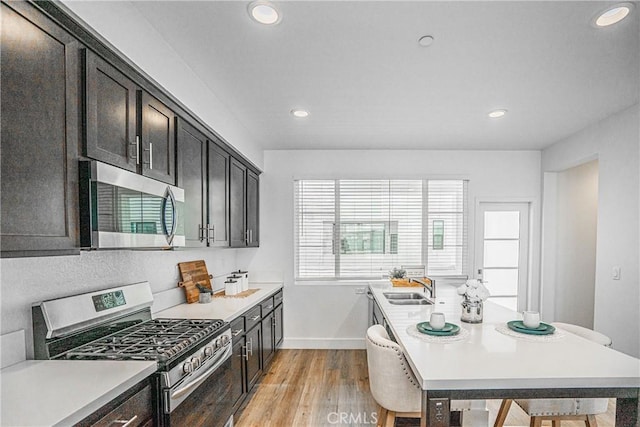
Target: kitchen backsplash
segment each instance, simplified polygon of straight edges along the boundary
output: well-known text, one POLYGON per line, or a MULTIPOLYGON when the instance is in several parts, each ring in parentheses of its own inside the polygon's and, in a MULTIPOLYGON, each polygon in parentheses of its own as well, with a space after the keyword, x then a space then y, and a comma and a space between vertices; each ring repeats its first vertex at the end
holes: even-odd
POLYGON ((22 329, 26 331, 27 359, 33 356, 31 316, 31 304, 44 300, 99 290, 119 285, 146 281, 150 283, 154 294, 177 287, 177 282, 181 279, 176 263, 201 259, 205 260, 209 272, 214 275, 214 286, 231 271, 248 268, 254 251, 238 256, 238 249, 183 249, 171 251, 139 251, 123 250, 82 252, 79 256, 66 256, 4 259, 0 259, 1 311, 0 335, 22 329))

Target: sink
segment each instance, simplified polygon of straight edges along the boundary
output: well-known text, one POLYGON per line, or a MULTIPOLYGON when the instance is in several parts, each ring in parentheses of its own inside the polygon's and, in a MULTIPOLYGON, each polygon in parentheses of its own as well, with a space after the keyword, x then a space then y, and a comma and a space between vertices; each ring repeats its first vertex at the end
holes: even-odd
POLYGON ((414 293, 400 292, 387 292, 383 294, 391 304, 400 305, 423 305, 432 304, 432 302, 422 294, 413 292, 414 293))

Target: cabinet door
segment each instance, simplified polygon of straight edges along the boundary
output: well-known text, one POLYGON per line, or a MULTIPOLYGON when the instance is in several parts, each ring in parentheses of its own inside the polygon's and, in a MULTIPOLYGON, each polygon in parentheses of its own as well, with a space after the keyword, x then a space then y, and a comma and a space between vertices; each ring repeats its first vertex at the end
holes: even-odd
POLYGON ((262 329, 263 333, 262 340, 262 351, 263 369, 266 370, 269 363, 274 353, 274 318, 273 311, 263 318, 262 323, 262 329))
POLYGON ((247 245, 253 247, 259 247, 259 176, 251 171, 247 169, 246 186, 246 204, 247 212, 246 221, 248 233, 248 241, 247 245))
POLYGON ((176 116, 170 109, 146 92, 141 92, 140 98, 141 112, 141 144, 143 151, 142 158, 142 174, 175 186, 175 124, 176 116))
POLYGON ((232 400, 234 405, 234 409, 238 408, 246 391, 245 378, 246 378, 245 373, 243 368, 245 364, 244 358, 246 350, 244 336, 236 341, 233 346, 232 360, 232 364, 231 368, 233 372, 233 384, 231 390, 232 400))
POLYGON ((230 155, 213 142, 209 142, 208 161, 208 212, 209 218, 208 222, 213 229, 209 242, 209 246, 229 246, 229 230, 228 223, 229 201, 229 177, 230 155))
POLYGON ((230 246, 235 247, 243 247, 247 246, 248 237, 246 233, 246 199, 245 195, 246 189, 246 167, 235 159, 231 157, 230 172, 230 246))
POLYGON ((247 384, 247 391, 250 391, 253 386, 257 381, 259 379, 262 372, 261 367, 262 328, 260 324, 259 324, 246 334, 247 355, 246 362, 247 384))
POLYGON ((78 186, 77 154, 80 113, 78 109, 80 89, 79 45, 76 40, 25 2, 11 2, 9 6, 3 2, 1 6, 0 63, 1 140, 0 145, 1 156, 0 231, 2 242, 2 256, 34 256, 38 250, 44 255, 49 251, 57 251, 50 254, 77 253, 78 241, 77 195, 78 186))
POLYGON ((177 143, 179 152, 178 159, 178 178, 177 185, 185 190, 185 199, 183 216, 185 231, 186 245, 192 247, 201 247, 206 245, 203 227, 206 223, 206 179, 207 175, 206 166, 206 155, 207 139, 199 132, 180 119, 177 143))
POLYGON ((283 340, 283 305, 281 304, 275 308, 274 313, 274 347, 277 348, 282 344, 283 340))
POLYGON ((137 88, 136 84, 122 73, 91 51, 85 51, 85 70, 86 110, 85 115, 86 123, 84 143, 84 154, 88 157, 137 173, 139 161, 139 144, 136 140, 136 104, 137 88))

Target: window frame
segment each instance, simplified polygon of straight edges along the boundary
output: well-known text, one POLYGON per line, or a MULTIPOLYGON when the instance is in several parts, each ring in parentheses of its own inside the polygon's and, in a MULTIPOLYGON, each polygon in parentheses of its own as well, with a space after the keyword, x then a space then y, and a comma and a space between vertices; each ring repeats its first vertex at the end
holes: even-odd
MULTIPOLYGON (((364 282, 380 280, 387 280, 386 274, 379 277, 367 276, 356 276, 342 277, 338 276, 328 277, 316 277, 302 278, 297 276, 298 272, 297 246, 298 242, 297 229, 298 213, 296 209, 296 186, 298 181, 334 181, 334 221, 333 244, 340 243, 339 239, 340 217, 340 190, 339 182, 349 180, 361 181, 374 180, 396 181, 409 180, 422 181, 422 205, 425 213, 422 217, 422 254, 420 263, 424 265, 428 272, 428 250, 429 244, 428 225, 429 219, 427 202, 428 198, 428 181, 463 181, 463 199, 462 224, 466 240, 462 243, 461 274, 426 274, 435 278, 460 278, 468 277, 471 265, 469 257, 472 249, 469 235, 470 215, 470 179, 466 176, 441 176, 423 177, 409 176, 391 177, 343 176, 337 177, 333 174, 330 176, 294 176, 292 181, 294 197, 293 210, 294 222, 293 226, 294 264, 293 268, 294 284, 303 285, 332 285, 349 284, 360 285, 364 282)), ((340 271, 340 254, 334 253, 334 272, 340 271)), ((387 219, 387 223, 395 220, 387 219)))

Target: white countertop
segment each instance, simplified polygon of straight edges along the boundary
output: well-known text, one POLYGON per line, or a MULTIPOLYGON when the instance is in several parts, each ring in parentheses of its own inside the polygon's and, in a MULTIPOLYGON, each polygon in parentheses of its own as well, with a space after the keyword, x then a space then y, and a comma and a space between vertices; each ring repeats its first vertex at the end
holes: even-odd
POLYGON ((108 361, 28 360, 1 370, 1 408, 0 423, 3 427, 54 426, 66 426, 73 425, 92 413, 156 371, 156 362, 142 361, 108 361))
POLYGON ((239 316, 252 306, 260 302, 269 296, 274 294, 283 287, 283 283, 251 283, 250 288, 260 289, 251 295, 246 297, 222 297, 212 298, 211 303, 199 304, 201 303, 181 304, 156 313, 153 318, 174 318, 197 319, 221 319, 225 321, 231 321, 239 316))
POLYGON ((392 288, 390 283, 371 283, 370 288, 399 343, 403 348, 407 358, 423 389, 440 390, 544 388, 621 387, 640 387, 640 360, 566 332, 561 340, 542 342, 531 342, 502 334, 495 329, 497 325, 522 318, 519 314, 489 301, 484 303, 484 321, 479 324, 469 324, 460 321, 461 309, 461 297, 457 295, 453 286, 442 285, 437 288, 437 297, 434 305, 391 305, 382 292, 422 292, 422 288, 392 288), (432 311, 444 312, 447 322, 456 324, 469 331, 469 338, 463 341, 447 343, 426 342, 411 336, 406 331, 408 327, 422 321, 428 321, 432 311))

